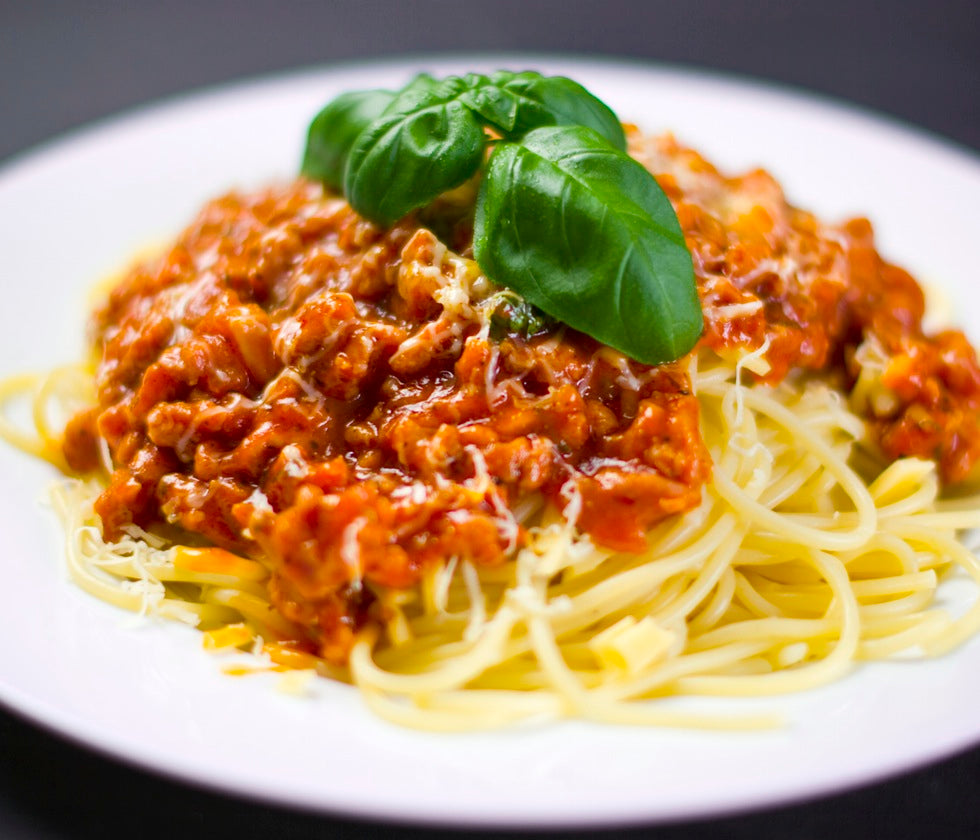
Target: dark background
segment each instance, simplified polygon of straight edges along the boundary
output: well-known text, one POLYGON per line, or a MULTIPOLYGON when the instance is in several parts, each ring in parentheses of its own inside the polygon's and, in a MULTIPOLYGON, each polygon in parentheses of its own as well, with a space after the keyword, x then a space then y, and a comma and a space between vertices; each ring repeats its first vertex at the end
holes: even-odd
MULTIPOLYGON (((228 80, 306 65, 423 52, 526 51, 615 56, 709 68, 767 79, 856 102, 935 132, 974 150, 980 149, 980 4, 975 0, 872 0, 789 2, 574 0, 467 0, 272 2, 34 2, 0 1, 0 163, 67 130, 148 101, 228 80)), ((285 811, 185 787, 73 747, 0 710, 0 838, 146 837, 443 837, 444 832, 358 823, 285 811)), ((608 836, 681 838, 980 837, 980 750, 976 749, 938 765, 852 793, 771 811, 688 825, 612 832, 608 836)))

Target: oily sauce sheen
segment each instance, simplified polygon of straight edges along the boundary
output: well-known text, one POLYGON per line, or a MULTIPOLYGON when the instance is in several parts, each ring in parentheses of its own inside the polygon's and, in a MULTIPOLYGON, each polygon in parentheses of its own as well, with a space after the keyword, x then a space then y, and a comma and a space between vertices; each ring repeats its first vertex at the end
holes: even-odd
MULTIPOLYGON (((103 440, 115 469, 96 506, 107 539, 167 523, 267 564, 273 605, 307 633, 300 642, 336 663, 345 661, 356 630, 379 619, 378 589, 408 587, 452 556, 486 567, 505 562, 527 538, 520 521, 547 501, 568 511, 597 544, 616 550, 640 552, 652 524, 697 506, 711 469, 686 361, 655 367, 643 366, 573 330, 547 322, 527 331, 500 317, 514 301, 483 277, 470 255, 466 189, 385 231, 358 217, 344 201, 303 180, 250 195, 229 195, 209 203, 164 257, 134 268, 94 316, 99 404, 70 421, 63 446, 70 465, 81 473, 98 468, 103 440)), ((630 151, 654 173, 675 206, 693 258, 705 318, 702 346, 732 357, 764 346, 770 385, 801 370, 826 371, 859 402, 874 442, 886 458, 914 455, 936 459, 947 483, 969 479, 980 456, 980 376, 975 353, 960 332, 922 333, 923 294, 910 275, 879 258, 866 220, 831 228, 787 204, 776 181, 761 170, 729 179, 669 137, 647 138, 630 129, 630 151)))

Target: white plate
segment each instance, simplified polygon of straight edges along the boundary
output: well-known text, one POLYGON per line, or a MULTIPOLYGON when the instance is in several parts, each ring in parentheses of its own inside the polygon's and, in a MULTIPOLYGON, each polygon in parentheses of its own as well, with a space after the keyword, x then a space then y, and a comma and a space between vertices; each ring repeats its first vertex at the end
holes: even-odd
MULTIPOLYGON (((747 734, 622 729, 571 722, 495 734, 436 736, 401 730, 371 717, 351 688, 322 682, 311 700, 284 696, 274 690, 275 679, 226 677, 192 631, 175 625, 139 624, 77 590, 63 577, 60 529, 38 502, 53 474, 43 466, 0 446, 0 520, 6 540, 0 563, 0 700, 55 730, 141 765, 242 795, 311 808, 380 818, 474 825, 580 825, 666 820, 758 807, 853 786, 950 753, 980 740, 980 639, 939 661, 869 665, 838 684, 800 696, 728 704, 738 710, 763 708, 784 711, 788 725, 781 731, 747 734)), ((15 162, 0 172, 3 308, 0 318, 0 375, 75 359, 81 350, 87 289, 141 247, 177 233, 206 198, 234 187, 252 188, 296 172, 307 122, 324 102, 345 89, 399 85, 420 68, 442 73, 507 66, 565 73, 581 81, 627 118, 652 131, 671 130, 727 169, 764 165, 781 179, 791 200, 833 220, 861 212, 874 219, 885 254, 948 290, 961 318, 976 324, 980 311, 975 262, 980 176, 978 160, 933 139, 854 110, 759 85, 637 65, 508 58, 492 60, 381 63, 287 76, 180 99, 97 126, 15 162)))

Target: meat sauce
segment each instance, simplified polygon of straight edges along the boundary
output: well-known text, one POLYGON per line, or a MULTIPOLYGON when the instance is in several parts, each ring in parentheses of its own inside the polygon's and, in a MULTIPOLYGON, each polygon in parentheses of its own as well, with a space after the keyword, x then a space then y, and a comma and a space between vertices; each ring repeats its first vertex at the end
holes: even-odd
MULTIPOLYGON (((455 556, 485 566, 503 563, 527 537, 516 511, 550 503, 576 512, 578 526, 600 546, 639 552, 653 523, 698 505, 712 466, 698 430, 698 406, 684 362, 649 368, 572 330, 547 321, 516 327, 513 296, 494 288, 469 257, 469 219, 452 201, 424 221, 413 216, 385 231, 358 217, 346 203, 303 180, 252 195, 229 195, 209 203, 163 258, 134 268, 95 315, 98 405, 70 420, 63 445, 68 462, 79 472, 97 468, 103 439, 115 469, 96 505, 107 540, 166 521, 219 545, 260 559, 270 568, 270 596, 279 612, 305 628, 320 654, 343 663, 357 628, 372 619, 372 589, 410 587, 429 569, 455 556)), ((631 152, 654 172, 676 208, 693 259, 705 318, 703 345, 730 357, 767 345, 765 382, 776 383, 796 369, 836 369, 845 387, 873 374, 873 395, 864 408, 874 438, 889 459, 905 454, 936 458, 945 481, 964 480, 980 456, 980 375, 975 354, 960 332, 922 333, 923 295, 911 276, 879 258, 866 220, 831 229, 787 204, 776 182, 763 171, 729 179, 669 137, 651 139, 629 131, 631 152)))

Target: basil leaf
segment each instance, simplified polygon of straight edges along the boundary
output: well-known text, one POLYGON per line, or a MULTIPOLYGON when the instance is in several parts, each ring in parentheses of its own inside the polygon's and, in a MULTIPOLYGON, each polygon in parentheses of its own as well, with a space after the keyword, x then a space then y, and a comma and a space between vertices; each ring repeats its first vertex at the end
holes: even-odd
POLYGON ((310 125, 301 170, 302 174, 312 179, 321 181, 338 190, 342 188, 348 152, 361 132, 381 114, 394 98, 395 93, 384 90, 367 90, 341 94, 319 112, 310 125))
POLYGON ((704 327, 690 257, 671 205, 651 175, 643 167, 588 128, 563 126, 534 129, 520 143, 498 143, 488 162, 477 203, 474 231, 474 256, 489 277, 513 289, 548 314, 642 362, 652 364, 675 360, 692 349, 704 327))
POLYGON ((426 76, 417 78, 399 93, 381 115, 358 136, 348 156, 344 179, 344 194, 356 211, 380 224, 391 224, 412 210, 426 205, 443 192, 459 185, 475 174, 482 162, 486 139, 482 125, 474 113, 458 99, 467 82, 459 78, 450 78, 438 83, 426 76))
POLYGON ((505 139, 518 139, 532 129, 550 125, 580 125, 592 128, 618 149, 625 150, 626 142, 621 123, 611 109, 576 82, 561 76, 547 77, 533 71, 517 73, 499 71, 488 77, 473 74, 466 77, 469 88, 460 97, 488 123, 498 130, 505 139))

